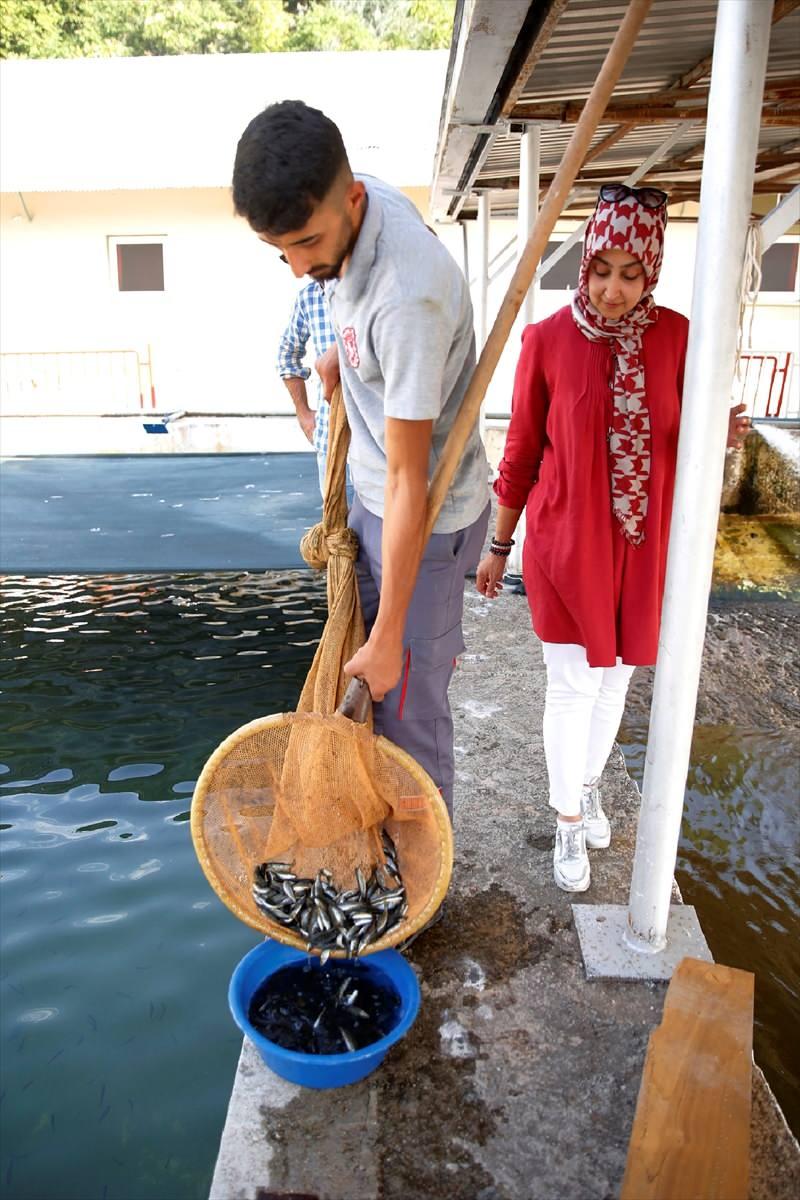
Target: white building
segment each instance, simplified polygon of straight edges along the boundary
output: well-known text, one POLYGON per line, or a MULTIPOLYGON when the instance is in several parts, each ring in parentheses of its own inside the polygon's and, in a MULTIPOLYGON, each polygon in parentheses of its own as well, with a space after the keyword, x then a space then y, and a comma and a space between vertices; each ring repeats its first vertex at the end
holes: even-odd
MULTIPOLYGON (((448 56, 443 52, 316 53, 3 62, 0 72, 0 235, 2 246, 0 317, 2 449, 5 454, 116 450, 305 449, 289 397, 274 369, 276 348, 299 284, 233 211, 229 184, 237 140, 250 118, 272 101, 297 96, 327 112, 340 126, 354 169, 374 174, 405 190, 427 218, 448 56), (141 414, 177 410, 192 414, 171 426, 166 439, 146 435, 141 414), (98 443, 96 415, 108 416, 98 443)), ((781 290, 761 294, 753 328, 754 348, 784 355, 796 349, 798 309, 797 236, 784 238, 781 290)), ((671 224, 658 300, 689 314, 697 208, 687 203, 671 224)), ((490 230, 489 320, 499 305, 513 269, 515 221, 498 215, 490 230)), ((510 341, 487 397, 487 411, 508 412, 518 337, 510 341)), ((459 262, 467 243, 472 275, 477 264, 475 221, 468 221, 466 235, 457 224, 435 226, 459 262)), ((565 301, 569 270, 537 286, 535 318, 544 317, 565 301)), ((798 410, 796 376, 784 412, 798 410)), ((562 222, 555 237, 564 236, 575 222, 562 222)))
MULTIPOLYGON (((317 53, 4 62, 0 71, 0 236, 3 245, 0 314, 6 454, 18 449, 19 414, 47 414, 53 420, 37 423, 38 452, 97 449, 81 443, 75 419, 65 426, 59 417, 81 414, 136 414, 121 449, 175 449, 174 439, 147 438, 141 426, 140 412, 182 410, 192 413, 294 413, 291 401, 275 370, 276 352, 299 282, 233 211, 229 185, 237 141, 248 121, 272 101, 298 97, 322 109, 339 124, 355 170, 377 175, 402 189, 426 213, 447 57, 444 52, 317 53)), ((308 446, 289 419, 271 425, 283 432, 282 449, 308 446)), ((240 449, 270 449, 246 440, 240 449)))

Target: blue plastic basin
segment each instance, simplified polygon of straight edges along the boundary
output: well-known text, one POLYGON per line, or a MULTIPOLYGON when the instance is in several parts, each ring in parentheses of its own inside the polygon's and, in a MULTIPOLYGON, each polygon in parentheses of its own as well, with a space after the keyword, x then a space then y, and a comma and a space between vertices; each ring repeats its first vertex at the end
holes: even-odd
POLYGON ((250 1023, 248 1016, 251 999, 264 982, 279 969, 305 959, 306 952, 266 939, 248 953, 236 967, 230 982, 228 998, 234 1020, 246 1036, 254 1043, 266 1065, 279 1076, 305 1087, 323 1089, 345 1086, 364 1078, 379 1066, 390 1047, 404 1036, 416 1018, 420 1002, 420 990, 414 971, 400 953, 390 949, 377 952, 360 959, 361 966, 378 968, 388 978, 400 997, 400 1006, 396 1025, 387 1035, 363 1049, 339 1054, 317 1055, 288 1050, 269 1040, 250 1023))

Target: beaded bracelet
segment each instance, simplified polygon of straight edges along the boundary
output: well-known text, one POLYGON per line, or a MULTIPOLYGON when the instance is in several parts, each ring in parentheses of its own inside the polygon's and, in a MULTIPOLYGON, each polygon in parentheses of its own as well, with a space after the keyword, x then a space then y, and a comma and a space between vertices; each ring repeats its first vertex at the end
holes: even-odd
POLYGON ((492 543, 489 548, 490 553, 496 556, 506 558, 511 554, 511 547, 504 549, 492 543))

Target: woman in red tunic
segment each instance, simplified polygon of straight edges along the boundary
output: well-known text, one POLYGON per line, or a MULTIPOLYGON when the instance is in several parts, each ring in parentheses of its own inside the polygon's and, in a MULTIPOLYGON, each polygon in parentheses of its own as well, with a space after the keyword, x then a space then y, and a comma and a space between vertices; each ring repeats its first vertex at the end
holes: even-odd
MULTIPOLYGON (((495 537, 477 572, 477 590, 491 598, 498 594, 519 515, 526 510, 523 575, 535 632, 543 643, 547 682, 543 728, 550 789, 549 802, 557 813, 554 871, 556 883, 567 891, 584 891, 591 883, 587 847, 608 847, 611 828, 602 808, 598 782, 617 733, 633 667, 655 663, 674 483, 688 323, 683 315, 655 304, 652 294, 662 262, 667 196, 657 189, 604 185, 586 232, 578 286, 569 305, 525 331, 514 387, 511 421, 495 487, 498 509, 495 537)), ((748 425, 741 406, 732 411, 730 444, 736 444, 748 425)))

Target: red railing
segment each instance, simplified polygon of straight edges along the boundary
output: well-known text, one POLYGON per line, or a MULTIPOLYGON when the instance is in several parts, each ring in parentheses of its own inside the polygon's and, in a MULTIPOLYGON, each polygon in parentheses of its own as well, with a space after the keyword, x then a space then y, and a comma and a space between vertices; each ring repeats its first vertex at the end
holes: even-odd
POLYGON ((736 385, 737 401, 747 404, 748 414, 756 418, 776 418, 781 416, 781 412, 788 397, 790 375, 792 364, 792 355, 789 351, 772 353, 749 351, 740 355, 738 377, 736 385))
POLYGON ((136 350, 93 350, 83 351, 6 352, 0 354, 0 412, 4 415, 94 415, 138 412, 156 406, 150 359, 143 360, 136 350))

